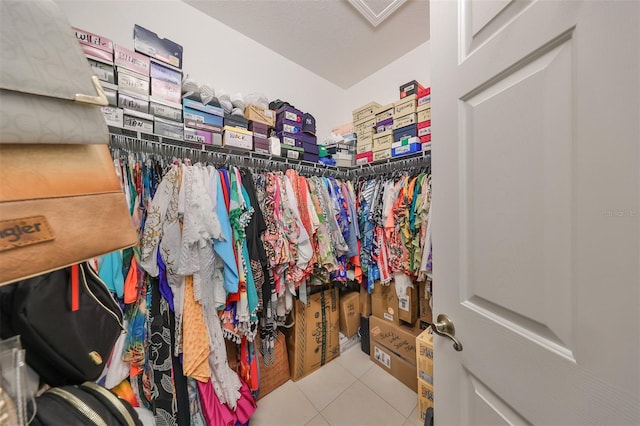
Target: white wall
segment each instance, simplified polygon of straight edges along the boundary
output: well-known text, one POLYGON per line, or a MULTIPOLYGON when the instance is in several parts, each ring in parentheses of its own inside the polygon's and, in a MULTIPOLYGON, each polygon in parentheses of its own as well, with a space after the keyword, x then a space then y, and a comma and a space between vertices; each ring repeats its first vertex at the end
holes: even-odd
POLYGON ((431 56, 430 41, 428 41, 356 84, 347 89, 345 99, 346 115, 340 123, 351 121, 351 111, 372 101, 385 105, 399 100, 399 86, 409 81, 416 80, 426 87, 430 86, 431 77, 430 72, 431 56))
POLYGON ((72 25, 111 39, 117 44, 133 50, 133 26, 138 24, 183 46, 183 71, 200 83, 209 83, 216 89, 223 89, 230 94, 240 92, 244 95, 254 92, 263 93, 270 100, 278 98, 288 101, 302 111, 312 113, 316 117, 318 138, 323 138, 335 124, 348 121, 344 102, 345 90, 339 87, 204 14, 179 0, 149 1, 88 0, 56 0, 72 25))

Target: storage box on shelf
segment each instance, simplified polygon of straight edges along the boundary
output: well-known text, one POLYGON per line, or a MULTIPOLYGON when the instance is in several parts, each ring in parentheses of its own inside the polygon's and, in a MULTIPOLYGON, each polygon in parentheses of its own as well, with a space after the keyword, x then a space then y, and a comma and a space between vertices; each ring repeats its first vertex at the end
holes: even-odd
POLYGON ((158 117, 154 117, 154 134, 165 137, 174 139, 183 140, 184 138, 184 131, 183 124, 181 123, 163 119, 158 117))
POLYGON ((411 125, 416 124, 418 122, 416 113, 409 113, 411 114, 394 119, 393 124, 393 130, 397 129, 411 125))
POLYGON ((114 63, 118 68, 118 72, 122 69, 126 69, 143 76, 148 77, 150 73, 150 61, 147 56, 137 53, 117 44, 114 48, 114 63))
POLYGON ((224 115, 224 126, 230 127, 234 127, 246 130, 248 130, 248 126, 249 122, 244 116, 234 114, 230 114, 225 112, 224 115))
POLYGON ((301 147, 282 144, 281 147, 281 156, 285 158, 296 160, 302 160, 304 155, 304 149, 301 147))
POLYGON ((155 116, 165 119, 170 120, 177 122, 182 122, 182 114, 183 112, 181 103, 175 103, 164 100, 158 99, 153 98, 155 97, 149 97, 149 112, 155 116))
POLYGON ((267 109, 261 107, 256 105, 248 105, 244 111, 244 115, 248 120, 266 125, 269 127, 274 127, 275 123, 275 115, 274 111, 267 109))
POLYGON ((371 102, 367 104, 354 110, 353 111, 353 118, 354 126, 356 122, 360 122, 373 116, 375 120, 375 115, 378 113, 381 106, 378 102, 371 102))
POLYGON ((355 164, 358 165, 362 165, 367 164, 373 162, 373 152, 364 152, 356 155, 356 160, 355 164))
POLYGON ((187 127, 184 127, 184 140, 186 141, 209 145, 222 146, 222 132, 215 132, 215 133, 202 130, 195 129, 187 127))
POLYGON ((106 123, 109 126, 119 127, 123 127, 123 113, 124 111, 120 108, 108 106, 109 107, 101 107, 102 113, 106 123))
POLYGON ((113 57, 114 45, 112 40, 102 36, 74 27, 73 29, 82 49, 86 56, 113 64, 113 57))
POLYGON ((138 25, 134 25, 134 49, 138 52, 142 53, 148 56, 166 63, 178 68, 182 68, 183 46, 165 38, 161 38, 155 33, 138 25))
POLYGON ((410 95, 403 99, 394 103, 394 120, 399 117, 402 117, 412 113, 415 113, 417 108, 417 95, 410 95))
POLYGON ((381 149, 383 150, 374 151, 373 154, 373 160, 374 162, 383 160, 388 159, 392 157, 392 150, 390 149, 381 149))
POLYGON ((375 151, 387 150, 392 148, 393 138, 393 130, 388 130, 385 132, 379 133, 374 135, 372 139, 373 139, 373 146, 372 150, 375 151))
POLYGON ((202 130, 214 132, 218 132, 222 131, 224 110, 218 107, 210 105, 205 105, 200 102, 191 99, 183 98, 183 110, 185 126, 202 130))
POLYGON ((431 89, 432 88, 428 87, 427 88, 423 88, 418 90, 417 95, 417 102, 418 106, 421 106, 425 104, 430 103, 431 99, 431 89))
POLYGON ((100 81, 114 84, 116 80, 115 77, 115 68, 113 62, 99 59, 95 59, 87 57, 88 62, 92 70, 93 74, 97 76, 100 81))
POLYGON ((411 154, 418 152, 422 150, 422 146, 418 137, 405 137, 398 141, 394 142, 392 146, 392 157, 398 157, 411 154))
POLYGON ((403 99, 412 95, 418 95, 419 91, 425 89, 420 83, 415 80, 413 80, 400 86, 399 91, 400 89, 400 99, 403 99))
POLYGON ((119 92, 126 92, 144 96, 148 96, 150 92, 150 86, 149 77, 124 68, 118 68, 117 72, 118 88, 119 92))
POLYGON ((154 118, 152 115, 128 109, 123 109, 123 128, 131 130, 138 131, 144 133, 153 133, 154 118))
POLYGON ((167 82, 166 81, 154 78, 151 78, 150 88, 151 90, 151 95, 155 98, 161 99, 169 102, 178 103, 181 101, 181 85, 167 82))
POLYGON ((157 60, 151 59, 150 62, 150 76, 151 78, 167 82, 168 83, 176 85, 181 85, 182 81, 182 71, 179 69, 171 66, 167 64, 158 62, 157 60))
POLYGON ((379 112, 375 115, 377 124, 384 123, 386 123, 389 119, 393 120, 394 109, 394 105, 393 103, 380 107, 379 112))
POLYGON ((227 147, 238 148, 248 150, 253 150, 253 134, 251 131, 243 129, 236 127, 224 126, 223 131, 223 146, 227 147))
POLYGON ((109 106, 116 107, 118 106, 118 87, 114 84, 102 81, 101 84, 103 88, 106 97, 109 103, 109 106))
POLYGON ((148 96, 132 93, 120 90, 118 94, 118 108, 133 110, 147 114, 149 113, 149 100, 148 96))

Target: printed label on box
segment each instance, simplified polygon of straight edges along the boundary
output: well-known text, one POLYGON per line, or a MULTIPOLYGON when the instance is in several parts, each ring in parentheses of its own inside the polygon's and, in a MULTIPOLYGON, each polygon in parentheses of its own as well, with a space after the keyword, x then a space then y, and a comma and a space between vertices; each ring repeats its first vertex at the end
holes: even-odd
POLYGON ((150 111, 153 115, 169 119, 176 121, 181 121, 182 114, 182 110, 174 108, 160 104, 155 103, 151 103, 150 107, 150 111))
POLYGON ((201 143, 205 144, 205 140, 204 136, 196 134, 197 133, 191 133, 185 132, 184 135, 184 140, 194 142, 201 143))
POLYGON ((294 146, 295 146, 295 139, 290 137, 283 137, 282 143, 287 145, 294 146))
POLYGON ((418 130, 418 137, 423 136, 431 133, 431 127, 426 127, 418 130))
POLYGON ((285 119, 293 121, 299 121, 298 116, 298 115, 292 112, 286 111, 285 112, 285 119))
POLYGON ((403 310, 404 311, 409 311, 410 309, 410 301, 408 296, 406 296, 398 299, 399 303, 399 309, 403 310))
POLYGON ((125 115, 124 118, 124 127, 148 133, 153 133, 153 123, 136 117, 125 115))
POLYGON ((374 358, 389 369, 391 369, 391 356, 377 347, 378 346, 374 346, 374 358))
POLYGON ((385 319, 389 321, 393 321, 394 319, 393 315, 390 314, 385 312, 383 315, 385 319))
POLYGON ((199 123, 204 123, 204 117, 197 115, 188 113, 184 113, 184 118, 186 122, 186 120, 193 121, 199 123))
POLYGON ((283 126, 283 131, 287 133, 298 133, 299 131, 300 130, 296 127, 291 125, 285 124, 283 126))
POLYGON ((298 151, 290 150, 288 150, 287 153, 287 158, 294 159, 298 159, 300 154, 298 151))

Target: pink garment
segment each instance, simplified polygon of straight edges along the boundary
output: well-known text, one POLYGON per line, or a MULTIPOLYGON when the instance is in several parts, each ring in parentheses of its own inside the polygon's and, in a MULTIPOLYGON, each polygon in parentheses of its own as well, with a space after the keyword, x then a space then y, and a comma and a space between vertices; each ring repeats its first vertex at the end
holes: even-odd
POLYGON ((241 381, 242 385, 240 390, 241 394, 240 398, 237 403, 236 411, 234 412, 225 404, 221 403, 214 390, 210 380, 205 383, 199 381, 197 382, 201 405, 203 415, 207 424, 215 426, 235 426, 237 422, 241 424, 247 424, 249 420, 256 408, 256 403, 247 385, 241 381))

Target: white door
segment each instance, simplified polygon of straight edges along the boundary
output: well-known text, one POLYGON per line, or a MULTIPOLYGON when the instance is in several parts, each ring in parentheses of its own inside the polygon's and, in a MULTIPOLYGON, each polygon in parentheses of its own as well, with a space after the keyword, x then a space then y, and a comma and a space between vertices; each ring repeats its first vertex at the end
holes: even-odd
POLYGON ((547 1, 519 1, 431 0, 433 172, 434 314, 447 314, 453 322, 464 351, 455 352, 449 339, 434 336, 435 421, 446 425, 496 424, 640 424, 640 53, 640 1, 559 0, 547 1))

